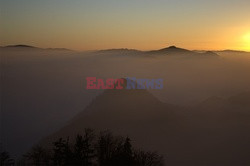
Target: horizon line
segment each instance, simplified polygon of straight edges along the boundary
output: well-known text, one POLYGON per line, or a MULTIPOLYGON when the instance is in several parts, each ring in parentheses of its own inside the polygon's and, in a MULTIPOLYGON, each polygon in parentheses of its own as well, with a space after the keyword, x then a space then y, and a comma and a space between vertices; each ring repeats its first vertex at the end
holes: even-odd
POLYGON ((2 45, 0 46, 1 48, 12 47, 34 48, 41 49, 64 49, 79 52, 88 52, 97 51, 114 50, 129 50, 142 51, 155 51, 167 48, 173 47, 181 49, 184 49, 192 51, 211 51, 215 52, 224 51, 228 51, 245 52, 250 52, 250 51, 234 49, 220 49, 216 50, 210 49, 190 49, 182 47, 179 47, 175 45, 169 45, 169 46, 157 49, 145 50, 138 49, 125 47, 111 48, 98 49, 86 50, 79 50, 73 49, 62 47, 38 47, 33 45, 23 44, 11 44, 7 45, 2 45))

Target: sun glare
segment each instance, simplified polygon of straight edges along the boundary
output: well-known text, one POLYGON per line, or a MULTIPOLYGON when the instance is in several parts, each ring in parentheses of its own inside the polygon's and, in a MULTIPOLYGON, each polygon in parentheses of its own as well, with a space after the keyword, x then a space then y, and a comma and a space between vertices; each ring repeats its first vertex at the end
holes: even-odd
POLYGON ((250 33, 248 33, 243 36, 244 44, 244 48, 248 51, 250 51, 250 33))

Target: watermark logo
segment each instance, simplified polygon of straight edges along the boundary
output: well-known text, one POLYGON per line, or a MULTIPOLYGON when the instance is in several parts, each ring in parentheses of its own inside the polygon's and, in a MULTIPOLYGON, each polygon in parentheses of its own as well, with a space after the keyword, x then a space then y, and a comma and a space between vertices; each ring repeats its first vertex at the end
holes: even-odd
POLYGON ((163 89, 163 79, 160 78, 156 79, 140 79, 133 77, 123 78, 117 79, 111 78, 105 79, 93 77, 86 77, 87 84, 86 89, 126 89, 130 90, 137 89, 163 89))

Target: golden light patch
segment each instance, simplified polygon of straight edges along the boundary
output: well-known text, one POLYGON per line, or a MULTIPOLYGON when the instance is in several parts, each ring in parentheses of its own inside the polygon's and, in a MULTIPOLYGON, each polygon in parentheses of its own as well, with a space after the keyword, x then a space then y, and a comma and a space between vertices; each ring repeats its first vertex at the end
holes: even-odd
POLYGON ((244 48, 245 49, 249 51, 250 51, 250 33, 248 33, 243 36, 244 48))

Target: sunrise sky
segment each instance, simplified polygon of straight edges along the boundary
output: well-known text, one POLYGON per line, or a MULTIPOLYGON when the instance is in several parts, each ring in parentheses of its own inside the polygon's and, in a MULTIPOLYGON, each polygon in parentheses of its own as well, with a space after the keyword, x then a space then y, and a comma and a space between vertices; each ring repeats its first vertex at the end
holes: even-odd
POLYGON ((91 50, 113 48, 130 48, 144 50, 158 49, 172 45, 189 49, 203 49, 210 50, 233 49, 250 51, 250 0, 0 0, 1 13, 0 18, 0 45, 25 44, 44 48, 51 47, 62 47, 77 50, 91 50))

